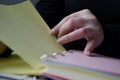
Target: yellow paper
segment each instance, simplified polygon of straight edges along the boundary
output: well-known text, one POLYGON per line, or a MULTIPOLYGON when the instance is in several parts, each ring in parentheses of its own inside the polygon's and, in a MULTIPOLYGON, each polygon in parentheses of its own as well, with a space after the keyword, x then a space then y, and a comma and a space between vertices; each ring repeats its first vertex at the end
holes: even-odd
POLYGON ((0 73, 8 73, 12 74, 10 73, 15 74, 23 74, 27 75, 25 74, 30 75, 40 75, 47 69, 43 66, 40 67, 42 68, 37 69, 33 68, 30 64, 27 63, 22 59, 18 56, 16 55, 12 55, 11 57, 7 58, 0 58, 0 73))
MULTIPOLYGON (((3 42, 19 55, 19 56, 33 68, 35 69, 39 69, 40 70, 44 65, 40 60, 40 56, 42 56, 44 54, 51 54, 55 52, 61 52, 66 50, 61 46, 61 45, 56 42, 56 38, 53 36, 52 36, 49 34, 50 30, 46 23, 44 21, 34 7, 31 3, 30 1, 25 1, 25 2, 14 5, 0 5, 0 40, 3 42)), ((22 68, 24 66, 23 64, 22 68)), ((4 67, 7 68, 7 66, 4 67)), ((14 73, 14 68, 13 71, 14 73)), ((1 71, 1 67, 0 69, 1 71)))

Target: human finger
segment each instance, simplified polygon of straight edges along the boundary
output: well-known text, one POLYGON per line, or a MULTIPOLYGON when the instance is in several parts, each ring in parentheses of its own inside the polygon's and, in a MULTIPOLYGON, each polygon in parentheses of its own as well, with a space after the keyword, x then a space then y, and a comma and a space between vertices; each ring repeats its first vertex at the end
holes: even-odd
POLYGON ((82 21, 77 19, 78 18, 75 18, 71 19, 67 20, 69 21, 65 21, 67 22, 63 24, 59 29, 58 37, 60 37, 69 33, 75 30, 75 29, 79 29, 81 27, 82 23, 82 21))
POLYGON ((78 29, 74 31, 63 36, 59 38, 58 38, 57 42, 61 44, 65 44, 79 39, 84 38, 86 36, 84 32, 84 30, 85 29, 81 28, 79 29, 78 29))
POLYGON ((89 56, 91 56, 91 54, 95 47, 94 44, 94 40, 90 40, 89 42, 88 40, 84 50, 84 55, 89 56))
POLYGON ((66 22, 70 19, 80 16, 78 14, 78 12, 77 12, 72 14, 68 16, 67 16, 60 21, 51 31, 50 33, 53 35, 57 35, 59 32, 59 28, 66 22))
POLYGON ((68 19, 69 21, 69 17, 66 17, 60 21, 53 29, 52 27, 50 34, 57 36, 58 32, 59 34, 59 29, 68 19))

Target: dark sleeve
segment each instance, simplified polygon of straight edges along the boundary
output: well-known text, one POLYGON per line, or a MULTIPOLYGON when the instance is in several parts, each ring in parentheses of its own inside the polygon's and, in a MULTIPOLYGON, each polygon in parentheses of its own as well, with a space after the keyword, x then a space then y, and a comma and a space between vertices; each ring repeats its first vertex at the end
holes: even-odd
POLYGON ((65 13, 64 10, 64 1, 62 0, 41 0, 37 3, 36 8, 40 14, 46 22, 50 28, 52 28, 63 18, 65 13))
POLYGON ((118 24, 101 24, 103 28, 104 36, 104 40, 102 44, 97 48, 96 49, 97 52, 103 54, 113 57, 120 58, 120 46, 119 48, 120 44, 120 25, 118 24))
POLYGON ((13 51, 9 48, 7 47, 5 51, 1 54, 0 53, 0 57, 7 57, 11 56, 11 55, 13 51))

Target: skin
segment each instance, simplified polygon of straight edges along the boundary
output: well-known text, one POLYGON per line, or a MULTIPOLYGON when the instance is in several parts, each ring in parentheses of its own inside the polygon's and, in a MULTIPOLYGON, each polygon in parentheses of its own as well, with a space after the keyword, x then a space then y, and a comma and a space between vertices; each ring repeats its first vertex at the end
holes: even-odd
POLYGON ((87 43, 83 52, 85 56, 86 55, 89 55, 87 56, 91 55, 92 51, 102 43, 104 36, 102 28, 96 17, 94 16, 90 10, 86 9, 79 11, 71 14, 62 19, 51 31, 51 34, 57 36, 58 38, 57 42, 61 44, 66 44, 70 42, 84 38, 87 40, 87 43))

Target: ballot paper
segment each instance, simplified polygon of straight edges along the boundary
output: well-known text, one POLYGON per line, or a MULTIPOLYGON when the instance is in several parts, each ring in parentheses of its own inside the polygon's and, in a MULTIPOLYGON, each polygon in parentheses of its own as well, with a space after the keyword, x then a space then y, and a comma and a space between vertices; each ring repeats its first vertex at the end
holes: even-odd
POLYGON ((55 36, 50 35, 50 30, 48 26, 42 18, 29 0, 26 1, 21 3, 20 3, 12 5, 6 5, 0 4, 0 41, 1 41, 5 44, 16 53, 9 58, 0 58, 0 72, 6 73, 25 74, 33 74, 38 75, 42 73, 45 69, 45 68, 44 64, 40 61, 40 57, 45 54, 51 54, 57 52, 62 52, 66 50, 61 45, 56 42, 56 40, 55 36))

